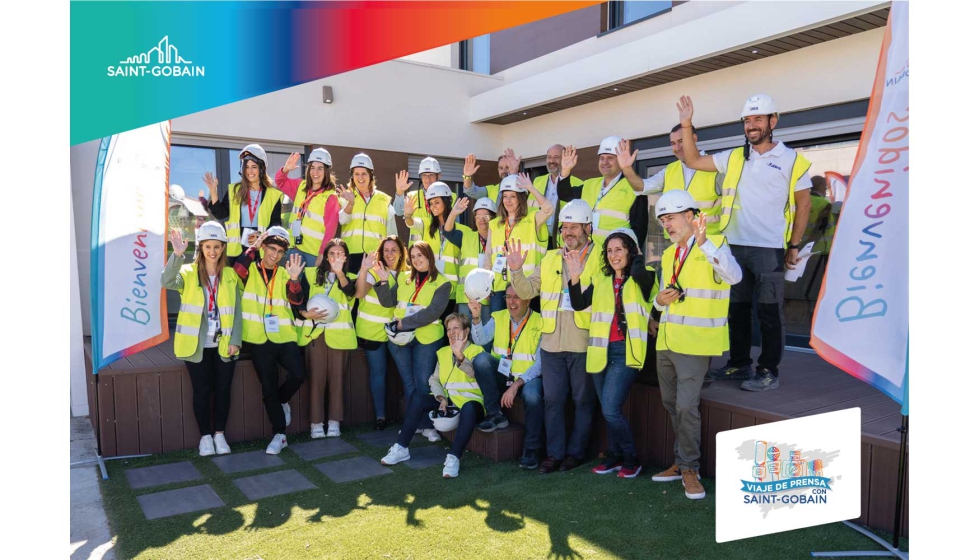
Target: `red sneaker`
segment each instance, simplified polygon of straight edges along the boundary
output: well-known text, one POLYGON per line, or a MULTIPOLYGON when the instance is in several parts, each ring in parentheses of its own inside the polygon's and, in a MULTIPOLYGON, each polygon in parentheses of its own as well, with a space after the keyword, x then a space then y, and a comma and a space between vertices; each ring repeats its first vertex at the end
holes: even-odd
POLYGON ((592 472, 596 474, 606 474, 620 470, 623 464, 621 456, 609 454, 598 466, 592 468, 592 472))
POLYGON ((642 466, 636 462, 635 458, 630 457, 625 460, 618 474, 619 478, 636 478, 642 469, 642 466))

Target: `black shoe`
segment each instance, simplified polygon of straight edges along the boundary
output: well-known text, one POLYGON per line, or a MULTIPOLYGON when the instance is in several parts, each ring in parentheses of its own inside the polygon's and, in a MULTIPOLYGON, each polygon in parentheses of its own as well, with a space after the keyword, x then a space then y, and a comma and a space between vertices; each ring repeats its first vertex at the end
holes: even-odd
POLYGON ((538 451, 525 449, 522 456, 520 463, 520 468, 532 470, 538 468, 539 464, 538 455, 538 451))
POLYGON ((753 375, 751 366, 735 367, 725 365, 724 367, 710 370, 708 374, 708 377, 714 380, 747 380, 752 379, 753 375))
POLYGON ((567 456, 561 463, 558 470, 561 472, 565 472, 576 468, 582 464, 582 460, 572 456, 567 456))
POLYGON ((770 370, 766 368, 759 368, 756 377, 741 384, 741 389, 746 391, 759 392, 775 389, 779 387, 778 377, 770 370))
POLYGON ((375 425, 375 430, 378 431, 383 431, 386 427, 387 423, 386 419, 381 418, 383 419, 377 419, 375 425))
POLYGON ((541 463, 538 472, 542 474, 550 474, 556 470, 560 470, 560 465, 565 464, 559 460, 549 456, 541 463))
POLYGON ((502 413, 496 413, 489 416, 482 422, 478 426, 478 428, 481 432, 490 433, 500 428, 508 427, 509 421, 504 417, 502 413))

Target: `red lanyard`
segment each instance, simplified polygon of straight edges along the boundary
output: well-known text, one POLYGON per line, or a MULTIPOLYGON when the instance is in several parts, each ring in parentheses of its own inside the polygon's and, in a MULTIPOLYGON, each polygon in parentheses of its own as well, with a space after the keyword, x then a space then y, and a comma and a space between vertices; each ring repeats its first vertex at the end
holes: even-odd
POLYGON ((258 209, 261 203, 261 191, 259 191, 259 195, 256 199, 256 202, 253 208, 252 204, 251 189, 249 189, 248 196, 248 202, 247 200, 250 223, 255 223, 258 225, 255 221, 255 217, 258 209))
POLYGON ((315 191, 307 191, 304 200, 301 204, 298 213, 298 217, 302 219, 305 215, 309 206, 315 197, 322 193, 325 189, 322 188, 315 191))
POLYGON ((414 304, 423 286, 428 282, 431 277, 431 272, 426 278, 420 282, 416 281, 417 287, 410 301, 414 304))
POLYGON ((619 312, 623 311, 622 294, 622 290, 624 283, 625 285, 626 278, 618 280, 614 278, 613 283, 614 295, 616 311, 618 317, 619 312))
POLYGON ((218 283, 218 279, 217 274, 213 283, 209 280, 208 284, 206 284, 206 288, 208 292, 208 311, 209 317, 213 312, 216 305, 216 295, 218 283))
POLYGON ((516 330, 511 326, 510 340, 508 345, 507 356, 509 359, 512 355, 512 350, 516 345, 517 340, 519 339, 523 332, 523 330, 530 317, 530 312, 528 312, 520 324, 518 325, 516 330))
POLYGON ((681 259, 681 245, 676 246, 673 264, 673 275, 670 284, 675 285, 682 269, 691 251, 686 249, 681 259))
POLYGON ((486 252, 486 247, 487 239, 483 237, 478 234, 479 241, 480 245, 480 252, 482 253, 486 252))
POLYGON ((267 285, 267 303, 271 308, 271 304, 276 278, 276 273, 278 268, 278 264, 274 267, 271 279, 271 284, 269 277, 266 276, 265 269, 261 265, 258 267, 267 285))

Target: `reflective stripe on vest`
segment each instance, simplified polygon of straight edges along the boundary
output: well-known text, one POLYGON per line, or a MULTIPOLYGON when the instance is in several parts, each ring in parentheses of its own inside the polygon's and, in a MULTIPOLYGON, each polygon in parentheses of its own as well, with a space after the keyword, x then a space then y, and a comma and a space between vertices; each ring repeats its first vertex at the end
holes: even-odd
MULTIPOLYGON (((738 209, 734 204, 745 161, 743 149, 736 148, 731 151, 722 191, 722 206, 718 231, 723 233, 730 223, 732 211, 738 209)), ((784 218, 786 225, 784 236, 784 249, 788 244, 792 235, 793 226, 796 214, 795 186, 809 169, 811 163, 797 151, 788 185, 788 196, 784 211, 784 218)))
MULTIPOLYGON (((510 239, 521 240, 522 249, 527 251, 528 255, 522 268, 526 277, 531 276, 542 260, 547 251, 547 239, 546 224, 542 224, 541 228, 535 228, 537 209, 529 208, 529 213, 516 224, 510 234, 510 239)), ((495 260, 496 256, 504 253, 503 248, 505 237, 505 222, 498 217, 490 221, 490 242, 493 244, 491 258, 495 260)), ((495 273, 493 291, 505 291, 509 282, 500 273, 495 273)), ((489 262, 490 267, 495 263, 489 262)))
MULTIPOLYGON (((564 263, 561 250, 557 249, 547 253, 541 265, 541 282, 540 291, 541 301, 542 331, 549 334, 554 333, 556 329, 558 316, 560 309, 562 294, 567 287, 562 281, 562 273, 564 263)), ((583 291, 593 283, 594 276, 601 273, 601 249, 594 244, 590 246, 584 270, 580 278, 580 283, 583 291)), ((591 319, 591 307, 581 311, 573 311, 576 327, 588 331, 591 319)))
MULTIPOLYGON (((243 187, 241 183, 229 184, 228 196, 229 216, 225 226, 227 238, 227 257, 236 257, 242 253, 241 205, 236 202, 238 190, 243 187)), ((272 214, 275 207, 282 199, 284 193, 273 187, 267 187, 259 207, 257 221, 259 231, 263 232, 270 227, 272 214)))
MULTIPOLYGON (((439 381, 449 398, 456 407, 461 409, 467 402, 476 401, 483 407, 483 394, 475 378, 467 377, 464 371, 455 366, 454 356, 451 347, 447 346, 437 350, 437 358, 439 369, 439 381)), ((464 356, 472 362, 475 357, 484 351, 480 346, 470 343, 463 350, 464 356)))
MULTIPOLYGON (((457 285, 455 300, 459 303, 467 303, 468 299, 465 294, 464 285, 467 275, 473 270, 479 267, 481 253, 480 240, 478 231, 467 228, 463 230, 463 243, 461 249, 461 257, 459 271, 459 282, 457 285)), ((480 302, 484 305, 489 305, 489 297, 480 302)), ((455 227, 460 228, 459 223, 455 227)))
MULTIPOLYGON (((330 189, 319 192, 309 204, 300 224, 300 229, 302 236, 302 241, 299 245, 295 245, 295 239, 290 240, 296 248, 305 253, 318 256, 326 231, 324 216, 326 206, 331 197, 338 198, 335 189, 330 189)), ((293 208, 293 220, 298 219, 298 213, 306 196, 306 181, 302 180, 298 189, 293 208)), ((292 238, 292 219, 287 230, 292 238)), ((335 233, 330 231, 331 236, 335 233)))
MULTIPOLYGON (((690 255, 685 260, 678 282, 685 292, 685 301, 671 303, 662 313, 657 338, 657 350, 670 350, 677 353, 698 356, 718 356, 729 349, 728 313, 729 309, 730 285, 722 281, 714 271, 707 257, 694 242, 690 255)), ((663 252, 662 269, 665 274, 673 270, 676 247, 674 243, 663 252)), ((707 238, 720 249, 727 241, 723 235, 711 235, 707 238)))
MULTIPOLYGON (((717 194, 715 188, 717 172, 694 171, 690 184, 685 184, 683 164, 678 160, 668 165, 665 171, 664 193, 674 190, 685 189, 692 195, 700 211, 706 216, 707 234, 712 235, 718 233, 722 203, 722 197, 717 194)), ((664 237, 669 238, 665 230, 664 237)))
POLYGON ((593 213, 599 217, 598 224, 593 224, 592 242, 601 247, 609 234, 615 229, 630 226, 630 218, 629 214, 637 195, 624 176, 600 198, 604 179, 600 177, 586 180, 583 185, 582 199, 589 203, 593 210, 593 213))
MULTIPOLYGON (((429 228, 432 218, 415 218, 417 224, 411 229, 418 231, 420 223, 423 232, 422 240, 429 244, 434 253, 437 268, 442 275, 454 285, 451 294, 451 300, 456 292, 456 285, 460 281, 459 264, 461 253, 460 247, 455 245, 442 235, 441 227, 434 236, 430 235, 429 228)), ((457 223, 454 227, 464 232, 470 228, 457 223)))
POLYGON ((341 226, 341 237, 347 244, 351 254, 367 253, 376 250, 387 233, 387 224, 389 208, 392 199, 387 194, 375 189, 367 205, 360 194, 355 193, 354 206, 348 223, 341 226))
MULTIPOLYGON (((208 304, 206 290, 200 283, 196 264, 183 265, 179 273, 182 279, 183 286, 174 339, 174 352, 176 357, 181 359, 193 356, 197 349, 200 341, 199 335, 202 324, 207 324, 206 318, 202 317, 208 304)), ((218 310, 221 334, 218 341, 219 356, 230 358, 229 348, 234 322, 235 305, 240 285, 239 278, 229 266, 222 270, 218 284, 216 302, 218 310)))
MULTIPOLYGON (((432 218, 424 199, 424 192, 421 188, 409 194, 416 198, 416 207, 413 216, 414 219, 425 218, 432 218)), ((416 230, 410 227, 409 232, 409 246, 422 238, 416 230)), ((457 201, 457 196, 455 192, 452 193, 452 202, 450 206, 454 206, 457 201)))
MULTIPOLYGON (((608 366, 608 342, 612 322, 615 318, 615 300, 612 277, 599 274, 594 280, 594 284, 591 321, 589 332, 589 344, 586 360, 586 368, 589 373, 600 373, 608 366)), ((627 332, 623 333, 626 339, 626 366, 636 369, 642 369, 645 360, 648 331, 648 322, 653 299, 658 290, 656 282, 651 291, 651 299, 643 300, 641 289, 631 277, 622 286, 622 299, 627 325, 627 332)))
MULTIPOLYGON (((515 346, 511 348, 513 361, 511 371, 514 376, 519 376, 526 372, 534 363, 534 357, 540 343, 542 323, 542 316, 531 310, 528 319, 522 330, 515 346)), ((491 314, 495 324, 495 332, 493 344, 493 354, 497 359, 506 355, 510 340, 512 325, 509 309, 504 309, 491 314)))
MULTIPOLYGON (((384 330, 384 326, 391 321, 394 315, 394 308, 383 307, 377 297, 377 293, 373 285, 359 304, 358 313, 355 323, 356 335, 364 339, 380 342, 386 342, 388 338, 384 330)), ((367 273, 375 278, 373 269, 367 273)))
POLYGON ((254 261, 250 266, 248 280, 242 295, 243 341, 255 344, 260 344, 270 341, 276 343, 296 342, 297 336, 294 324, 295 319, 287 299, 287 284, 290 277, 283 266, 276 268, 274 290, 271 301, 267 301, 268 295, 268 287, 257 265, 254 261), (278 333, 266 332, 264 319, 267 313, 278 317, 278 333))
MULTIPOLYGON (((407 308, 413 295, 416 291, 416 284, 407 273, 403 279, 398 282, 397 298, 398 302, 394 312, 394 319, 403 319, 406 315, 407 308)), ((447 282, 443 275, 430 272, 426 282, 422 286, 414 303, 418 306, 423 308, 430 305, 436 289, 447 282)), ((443 338, 445 333, 443 325, 439 317, 432 322, 415 330, 415 337, 421 344, 430 344, 443 338)))
MULTIPOLYGON (((351 307, 354 297, 348 298, 341 290, 339 283, 335 278, 328 295, 332 299, 338 304, 339 310, 337 318, 329 323, 317 323, 314 329, 314 322, 300 316, 296 318, 297 336, 297 342, 300 347, 307 345, 314 339, 322 335, 326 344, 331 348, 341 350, 348 350, 356 348, 357 344, 353 321, 351 315, 351 307)), ((316 285, 317 268, 308 267, 304 270, 309 286, 309 295, 307 301, 315 295, 326 293, 326 285, 316 285)), ((348 282, 355 282, 357 277, 353 274, 347 273, 348 282)))

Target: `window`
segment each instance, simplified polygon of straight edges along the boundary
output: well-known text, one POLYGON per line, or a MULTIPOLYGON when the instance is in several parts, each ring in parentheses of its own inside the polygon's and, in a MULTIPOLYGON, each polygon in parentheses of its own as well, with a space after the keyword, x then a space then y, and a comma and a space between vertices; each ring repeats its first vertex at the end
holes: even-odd
POLYGON ((670 1, 611 1, 609 4, 609 30, 611 30, 644 20, 669 11, 674 3, 670 1))
POLYGON ((459 65, 460 69, 483 74, 490 74, 490 35, 486 34, 469 40, 459 42, 460 50, 459 65))

